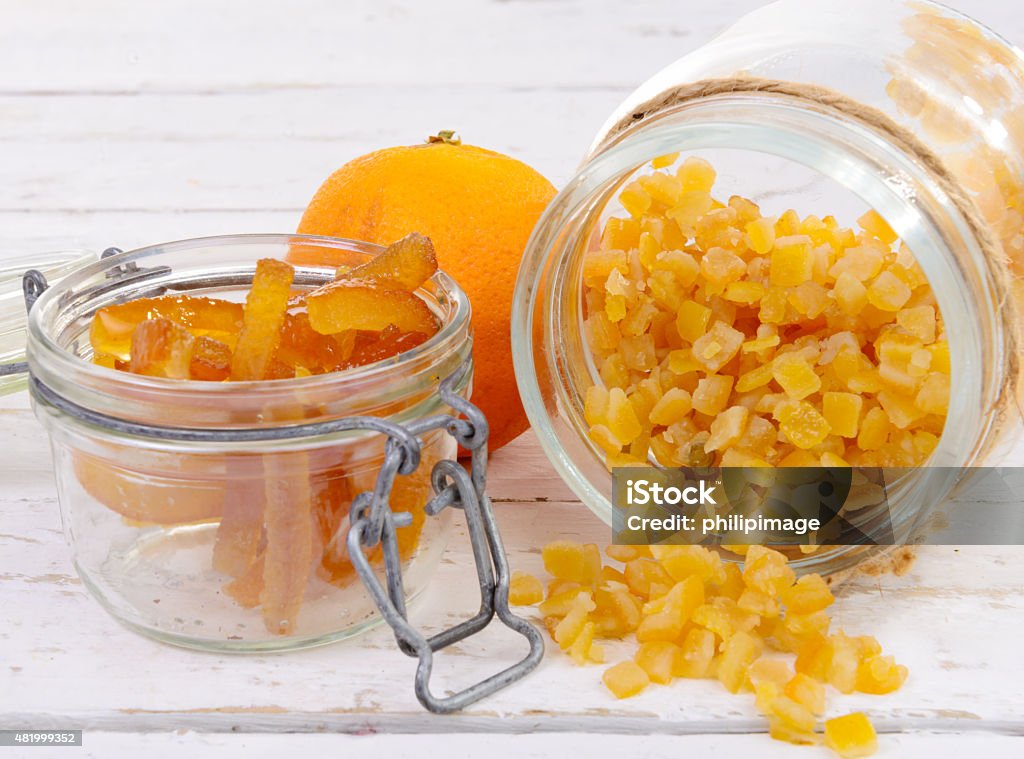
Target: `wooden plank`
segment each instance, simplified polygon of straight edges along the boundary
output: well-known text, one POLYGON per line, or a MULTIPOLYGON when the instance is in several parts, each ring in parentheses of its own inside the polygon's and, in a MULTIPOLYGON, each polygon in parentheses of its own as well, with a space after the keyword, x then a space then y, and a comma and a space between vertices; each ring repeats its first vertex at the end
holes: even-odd
MULTIPOLYGON (((653 688, 633 700, 616 702, 600 683, 601 666, 578 668, 554 650, 530 678, 455 717, 444 719, 424 713, 412 695, 413 662, 397 652, 389 632, 380 628, 347 643, 291 654, 241 657, 194 653, 158 644, 118 627, 89 596, 74 573, 61 533, 53 486, 47 472, 45 436, 21 398, 4 400, 0 442, 7 454, 0 462, 0 512, 6 515, 0 538, 0 594, 11 613, 0 618, 0 724, 11 727, 84 727, 91 730, 332 731, 433 732, 495 730, 507 732, 582 731, 645 733, 746 732, 764 729, 748 698, 731 696, 711 681, 683 682, 669 688, 653 688)), ((872 633, 913 673, 905 688, 891 697, 834 697, 830 714, 861 708, 870 712, 882 730, 1024 731, 1024 661, 1006 641, 1007 632, 1024 624, 1024 602, 1019 593, 1018 549, 929 547, 908 576, 881 580, 861 579, 843 587, 836 609, 836 625, 852 633, 872 633)), ((607 543, 607 528, 566 494, 529 436, 495 457, 492 490, 502 499, 518 493, 522 501, 498 503, 498 516, 513 567, 541 574, 540 545, 560 537, 607 543)), ((473 610, 475 589, 465 532, 459 520, 434 583, 414 609, 413 620, 434 631, 473 610)), ((491 630, 439 657, 436 688, 442 689, 482 677, 523 653, 519 639, 491 630)), ((628 654, 628 646, 612 645, 612 660, 628 654)))
MULTIPOLYGON (((150 759, 176 759, 186 754, 193 759, 220 759, 226 756, 264 757, 297 756, 357 756, 361 759, 391 759, 398 757, 442 756, 446 759, 480 759, 481 736, 461 734, 428 735, 238 734, 219 734, 188 732, 148 733, 112 732, 88 732, 83 739, 83 747, 72 755, 100 759, 134 759, 142 755, 150 759)), ((568 733, 556 735, 516 735, 487 740, 487 755, 496 759, 546 759, 553 756, 622 757, 644 757, 648 759, 675 759, 679 757, 748 756, 760 759, 792 759, 796 750, 788 744, 770 741, 764 735, 603 735, 568 733)), ((926 756, 932 759, 959 759, 967 754, 990 757, 1017 757, 1021 750, 1021 738, 992 734, 936 735, 935 734, 883 735, 876 758, 926 756)), ((65 759, 70 755, 65 748, 36 748, 30 755, 36 759, 65 759)), ((834 755, 824 749, 804 749, 798 754, 809 759, 824 759, 834 755)))
POLYGON ((612 0, 552 2, 480 2, 456 0, 441 7, 427 3, 362 1, 339 3, 323 0, 249 3, 191 0, 149 8, 118 0, 91 3, 88 9, 70 0, 22 5, 0 28, 0 92, 129 91, 211 91, 318 87, 337 84, 437 86, 442 94, 446 86, 471 83, 495 87, 609 85, 632 86, 743 13, 761 4, 759 0, 727 0, 716 3, 645 2, 629 15, 612 0))

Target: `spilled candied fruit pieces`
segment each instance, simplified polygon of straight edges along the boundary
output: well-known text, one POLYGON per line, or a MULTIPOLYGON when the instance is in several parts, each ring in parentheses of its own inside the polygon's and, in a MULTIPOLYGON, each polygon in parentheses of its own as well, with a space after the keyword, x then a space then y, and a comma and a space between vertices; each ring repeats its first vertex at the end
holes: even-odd
MULTIPOLYGON (((275 259, 260 260, 244 303, 181 295, 142 299, 104 307, 94 315, 89 334, 96 363, 112 369, 168 379, 212 382, 286 379, 339 371, 392 358, 427 342, 439 328, 432 311, 416 292, 438 269, 430 239, 413 233, 373 258, 337 272, 337 280, 314 290, 294 291, 295 268, 275 259)), ((294 634, 311 577, 343 587, 353 580, 354 569, 341 544, 352 500, 366 485, 334 464, 325 468, 320 452, 224 456, 227 487, 221 482, 192 481, 189 487, 178 487, 82 457, 74 462, 79 479, 90 494, 125 517, 154 524, 178 524, 217 519, 218 524, 212 552, 213 568, 226 577, 222 592, 244 608, 258 608, 268 631, 281 635, 294 634)), ((407 561, 419 543, 430 484, 424 477, 402 477, 390 493, 393 507, 412 514, 412 523, 397 530, 398 556, 407 561)), ((566 647, 573 656, 597 658, 601 647, 585 643, 595 625, 582 619, 581 629, 567 628, 563 634, 574 642, 566 647)), ((517 577, 512 589, 514 602, 537 603, 545 596, 539 582, 517 577)), ((306 419, 320 411, 299 405, 275 411, 277 421, 306 419)), ((371 561, 380 560, 380 548, 366 554, 371 561)))
POLYGON ((908 669, 884 654, 875 638, 828 631, 832 624, 827 611, 835 599, 827 581, 815 573, 796 578, 785 554, 763 546, 746 546, 742 568, 703 546, 609 546, 605 552, 612 563, 604 563, 596 545, 559 540, 542 547, 543 564, 553 578, 545 594, 540 579, 515 571, 510 588, 523 605, 535 605, 554 641, 578 666, 605 661, 601 639, 635 639, 632 657, 605 669, 601 680, 616 699, 630 698, 654 684, 666 685, 683 678, 717 680, 730 693, 750 693, 771 737, 794 744, 826 744, 843 757, 866 756, 876 750, 875 732, 866 716, 858 713, 818 723, 826 708, 826 685, 842 693, 887 694, 901 687, 908 669))
POLYGON ((877 212, 868 211, 847 228, 833 217, 801 216, 793 209, 772 217, 744 197, 714 198, 715 169, 703 159, 691 157, 670 166, 658 158, 652 172, 624 185, 619 198, 628 217, 609 217, 598 242, 583 258, 583 279, 587 337, 601 381, 585 395, 589 435, 609 467, 656 462, 665 466, 794 465, 908 467, 925 462, 941 435, 949 403, 950 371, 945 328, 930 286, 909 250, 877 212))

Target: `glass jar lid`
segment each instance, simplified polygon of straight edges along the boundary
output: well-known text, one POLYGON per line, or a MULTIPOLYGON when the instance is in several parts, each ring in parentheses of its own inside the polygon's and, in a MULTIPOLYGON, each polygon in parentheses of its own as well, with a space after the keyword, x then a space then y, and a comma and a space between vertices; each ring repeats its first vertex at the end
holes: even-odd
POLYGON ((25 376, 24 371, 4 375, 3 368, 25 361, 27 316, 23 288, 23 276, 26 271, 34 269, 42 273, 48 282, 53 284, 77 269, 98 260, 98 253, 79 249, 71 249, 0 259, 0 396, 24 388, 25 376))

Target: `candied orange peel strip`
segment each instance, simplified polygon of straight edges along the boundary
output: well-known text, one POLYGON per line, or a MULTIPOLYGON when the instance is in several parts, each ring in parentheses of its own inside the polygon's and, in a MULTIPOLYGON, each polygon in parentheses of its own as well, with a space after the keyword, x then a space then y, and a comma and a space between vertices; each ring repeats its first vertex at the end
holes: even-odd
POLYGON ((237 380, 259 380, 265 377, 281 339, 281 330, 285 317, 294 277, 294 268, 289 264, 273 259, 263 259, 258 262, 252 287, 247 296, 242 327, 232 359, 231 378, 237 380))
POLYGON ((309 293, 306 298, 309 321, 314 330, 322 334, 334 334, 349 330, 364 330, 380 332, 392 325, 405 332, 419 332, 433 335, 437 330, 437 320, 425 302, 414 294, 401 290, 382 289, 370 284, 353 280, 334 282, 309 293))
POLYGON ((384 251, 365 263, 353 268, 339 268, 336 276, 339 281, 360 281, 375 284, 386 288, 413 292, 420 287, 437 272, 438 266, 433 244, 429 238, 414 232, 387 247, 384 251))

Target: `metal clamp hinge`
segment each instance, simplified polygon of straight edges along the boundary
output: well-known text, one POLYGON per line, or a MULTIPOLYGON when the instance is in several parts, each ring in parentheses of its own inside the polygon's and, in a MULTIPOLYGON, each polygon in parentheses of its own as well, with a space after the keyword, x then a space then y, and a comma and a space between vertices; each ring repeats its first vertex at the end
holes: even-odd
POLYGON ((415 694, 423 706, 434 713, 455 712, 521 679, 538 665, 545 649, 537 628, 511 612, 508 601, 510 572, 491 504, 485 492, 486 478, 488 425, 482 412, 454 391, 469 369, 468 362, 440 385, 440 398, 460 416, 434 416, 402 427, 383 423, 395 429, 382 429, 388 436, 384 461, 373 491, 363 493, 354 500, 347 540, 347 554, 386 621, 392 628, 401 651, 420 660, 415 678, 415 694), (481 607, 473 617, 428 639, 408 622, 395 529, 411 521, 409 513, 392 513, 388 500, 396 475, 413 473, 420 464, 419 436, 434 429, 444 429, 473 455, 469 473, 452 459, 436 463, 430 475, 435 494, 425 507, 427 515, 436 515, 447 507, 459 508, 465 515, 481 593, 481 607), (527 639, 530 651, 523 659, 482 681, 446 697, 436 697, 429 688, 434 653, 484 629, 496 615, 503 624, 527 639), (363 551, 380 543, 382 548, 386 589, 381 583, 363 551))

